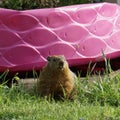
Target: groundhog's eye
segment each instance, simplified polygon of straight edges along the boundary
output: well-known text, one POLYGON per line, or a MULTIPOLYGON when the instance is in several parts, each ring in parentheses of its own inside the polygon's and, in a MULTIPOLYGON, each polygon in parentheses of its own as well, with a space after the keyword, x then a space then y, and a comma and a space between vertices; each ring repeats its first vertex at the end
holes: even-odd
POLYGON ((47 61, 50 61, 51 59, 51 57, 49 55, 47 58, 47 61))
POLYGON ((56 59, 53 59, 53 62, 56 62, 56 59))

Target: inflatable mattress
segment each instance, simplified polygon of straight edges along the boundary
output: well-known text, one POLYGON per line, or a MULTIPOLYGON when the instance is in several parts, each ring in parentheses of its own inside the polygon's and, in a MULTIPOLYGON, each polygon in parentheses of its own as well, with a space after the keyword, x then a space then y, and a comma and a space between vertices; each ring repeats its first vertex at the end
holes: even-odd
POLYGON ((115 58, 120 56, 120 8, 117 4, 103 3, 99 3, 97 4, 88 4, 68 6, 56 8, 50 8, 30 10, 20 11, 0 8, 0 72, 5 71, 3 70, 9 69, 12 71, 23 71, 37 69, 41 69, 45 65, 47 56, 50 55, 64 55, 71 66, 75 66, 79 65, 88 64, 90 61, 95 62, 102 61, 103 57, 102 50, 107 58, 115 58))

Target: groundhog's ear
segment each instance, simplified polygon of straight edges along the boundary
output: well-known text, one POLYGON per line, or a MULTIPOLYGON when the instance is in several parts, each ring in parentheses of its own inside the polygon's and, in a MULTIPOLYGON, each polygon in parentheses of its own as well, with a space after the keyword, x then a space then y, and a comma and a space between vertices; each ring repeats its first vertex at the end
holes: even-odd
POLYGON ((61 57, 64 61, 66 59, 64 55, 61 55, 61 57))
POLYGON ((51 57, 49 55, 47 58, 47 61, 50 61, 51 59, 51 57))

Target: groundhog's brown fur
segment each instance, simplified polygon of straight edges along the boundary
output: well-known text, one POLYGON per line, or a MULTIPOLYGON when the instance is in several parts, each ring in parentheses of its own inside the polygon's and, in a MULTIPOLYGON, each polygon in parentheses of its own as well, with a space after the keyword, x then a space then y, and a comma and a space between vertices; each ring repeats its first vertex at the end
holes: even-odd
POLYGON ((68 62, 66 61, 64 56, 49 56, 47 59, 48 63, 47 64, 43 69, 40 74, 39 80, 38 83, 38 92, 40 95, 41 96, 45 97, 46 95, 47 99, 51 99, 53 97, 55 99, 69 99, 74 100, 76 98, 77 92, 77 78, 76 76, 69 68, 68 62))

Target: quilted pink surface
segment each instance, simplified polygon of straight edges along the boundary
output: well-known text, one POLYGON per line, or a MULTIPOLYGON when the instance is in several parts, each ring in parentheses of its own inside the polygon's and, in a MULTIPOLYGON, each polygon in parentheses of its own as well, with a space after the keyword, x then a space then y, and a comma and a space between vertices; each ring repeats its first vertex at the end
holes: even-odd
POLYGON ((111 58, 120 57, 120 6, 115 4, 105 3, 101 3, 99 4, 94 4, 78 5, 65 7, 45 9, 41 9, 21 11, 12 10, 4 9, 0 8, 0 72, 8 68, 12 71, 32 70, 34 68, 39 69, 45 64, 47 55, 53 55, 64 54, 68 61, 71 66, 80 65, 88 63, 92 60, 93 62, 102 60, 102 49, 106 56, 111 58))

